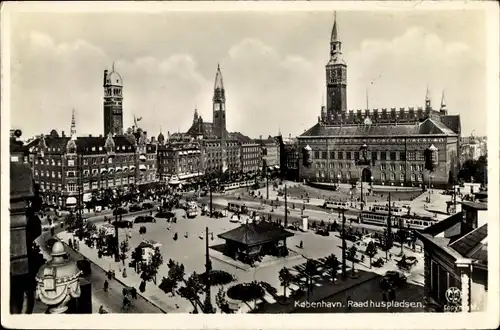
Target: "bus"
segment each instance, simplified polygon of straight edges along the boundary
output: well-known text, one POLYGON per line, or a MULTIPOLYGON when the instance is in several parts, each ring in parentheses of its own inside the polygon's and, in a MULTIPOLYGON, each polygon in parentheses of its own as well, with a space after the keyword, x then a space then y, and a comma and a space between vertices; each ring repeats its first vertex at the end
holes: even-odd
POLYGON ((187 203, 186 214, 187 217, 190 218, 195 218, 198 214, 198 208, 196 202, 192 201, 187 203))
POLYGON ((339 202, 329 201, 325 201, 323 205, 323 209, 324 208, 328 210, 329 209, 344 208, 348 208, 349 206, 349 204, 345 202, 339 202))
MULTIPOLYGON (((427 216, 402 214, 391 214, 391 224, 393 228, 398 228, 420 230, 424 229, 438 222, 438 219, 427 216)), ((389 213, 382 212, 362 211, 358 216, 358 222, 368 224, 386 227, 388 219, 389 213)))
POLYGON ((248 210, 248 208, 244 203, 231 201, 232 202, 228 202, 228 207, 227 209, 232 212, 239 214, 247 214, 248 210))

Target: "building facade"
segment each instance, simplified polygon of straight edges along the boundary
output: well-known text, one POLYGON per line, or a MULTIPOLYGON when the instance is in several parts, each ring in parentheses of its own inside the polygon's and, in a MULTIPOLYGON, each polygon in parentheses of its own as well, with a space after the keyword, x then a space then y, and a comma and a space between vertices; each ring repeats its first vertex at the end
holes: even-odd
POLYGON ((299 180, 299 150, 298 146, 297 139, 292 139, 291 136, 288 138, 284 138, 280 135, 278 139, 280 146, 280 169, 282 177, 288 180, 296 181, 299 180))
POLYGON ((460 117, 449 115, 443 95, 440 110, 433 110, 428 93, 425 99, 425 107, 414 108, 384 109, 346 110, 347 90, 347 66, 342 57, 342 44, 339 37, 336 19, 332 31, 330 45, 330 59, 326 66, 327 103, 322 108, 317 124, 298 137, 298 147, 300 151, 299 176, 301 180, 328 182, 352 182, 362 180, 384 185, 419 186, 429 185, 442 187, 447 185, 449 176, 457 172, 459 159, 460 131, 460 117), (432 146, 438 149, 437 165, 432 173, 424 169, 424 151, 432 146), (361 146, 366 147, 366 158, 362 166, 359 164, 361 146))
POLYGON ((460 311, 465 312, 484 311, 487 307, 488 275, 487 240, 487 202, 462 202, 462 211, 432 226, 417 234, 424 244, 424 281, 425 295, 428 301, 438 310, 453 312, 460 311))
POLYGON ((114 63, 111 72, 104 70, 103 86, 104 92, 103 108, 104 120, 104 136, 108 136, 109 132, 113 135, 123 135, 123 80, 119 73, 115 71, 114 63))
POLYGON ((201 161, 204 172, 209 173, 220 173, 226 165, 226 169, 236 173, 240 172, 241 168, 241 150, 239 142, 236 140, 225 140, 225 151, 223 154, 221 144, 223 140, 217 139, 204 139, 200 140, 201 150, 201 161))
POLYGON ((261 147, 258 143, 250 142, 248 143, 241 143, 241 171, 244 173, 257 173, 262 167, 262 160, 261 147))
POLYGON ((279 171, 280 165, 280 148, 279 141, 273 137, 269 136, 266 140, 261 138, 255 141, 261 146, 262 153, 262 157, 263 161, 265 161, 268 168, 272 168, 279 171))
POLYGON ((158 171, 160 181, 173 183, 177 182, 181 183, 191 179, 196 179, 204 175, 200 146, 198 142, 190 143, 176 142, 178 143, 170 143, 166 145, 158 145, 158 171))
POLYGON ((140 185, 156 182, 156 145, 147 143, 146 138, 142 133, 128 136, 114 136, 110 133, 107 138, 90 136, 84 137, 67 137, 41 136, 30 144, 30 157, 35 180, 40 186, 41 191, 47 204, 64 208, 76 206, 79 196, 86 202, 91 199, 92 192, 107 189, 126 188, 130 185, 140 185))

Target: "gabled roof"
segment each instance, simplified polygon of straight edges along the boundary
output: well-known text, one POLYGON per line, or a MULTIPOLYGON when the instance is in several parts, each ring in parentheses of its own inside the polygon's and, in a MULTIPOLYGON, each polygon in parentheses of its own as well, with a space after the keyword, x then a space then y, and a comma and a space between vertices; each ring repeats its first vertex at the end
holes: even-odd
POLYGON ((228 134, 228 138, 231 140, 236 140, 241 143, 243 144, 246 143, 251 143, 252 141, 252 139, 247 136, 246 136, 239 132, 231 132, 228 134))
POLYGON ((189 129, 188 128, 187 134, 194 137, 201 135, 204 137, 210 137, 214 136, 213 129, 213 123, 197 121, 193 123, 189 129))
POLYGON ((458 115, 445 115, 441 116, 441 122, 458 135, 461 131, 461 125, 460 116, 458 115))
POLYGON ((378 125, 365 125, 331 126, 318 123, 302 134, 300 137, 327 136, 343 137, 358 136, 395 136, 436 134, 437 135, 455 135, 457 134, 447 127, 442 123, 431 119, 427 119, 419 124, 378 125))
POLYGON ((474 209, 483 211, 488 209, 488 204, 484 202, 475 202, 467 201, 463 201, 459 203, 468 208, 472 208, 474 209))
POLYGON ((250 246, 261 244, 282 239, 293 236, 294 234, 282 228, 277 224, 265 221, 261 221, 242 225, 238 227, 217 236, 223 239, 240 243, 250 246))
POLYGON ((486 224, 470 232, 454 242, 449 246, 453 249, 459 253, 464 257, 478 260, 487 264, 487 245, 486 240, 488 232, 487 224, 486 224))

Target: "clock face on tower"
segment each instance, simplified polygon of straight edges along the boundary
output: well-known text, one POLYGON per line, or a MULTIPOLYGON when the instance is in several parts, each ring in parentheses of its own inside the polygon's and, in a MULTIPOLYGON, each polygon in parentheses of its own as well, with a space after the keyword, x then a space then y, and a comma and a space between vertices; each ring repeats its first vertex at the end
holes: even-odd
POLYGON ((218 111, 220 110, 220 104, 219 103, 215 103, 215 110, 218 111))
POLYGON ((337 71, 333 70, 330 70, 329 73, 329 82, 332 83, 336 83, 337 79, 337 71))

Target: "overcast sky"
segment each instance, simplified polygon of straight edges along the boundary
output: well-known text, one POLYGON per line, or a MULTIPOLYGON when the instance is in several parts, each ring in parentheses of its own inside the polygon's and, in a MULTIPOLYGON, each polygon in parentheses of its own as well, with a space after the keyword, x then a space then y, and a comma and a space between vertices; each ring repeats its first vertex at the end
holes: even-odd
MULTIPOLYGON (((223 12, 215 13, 172 12, 157 14, 106 13, 99 14, 37 13, 13 14, 11 20, 11 126, 23 129, 23 137, 49 132, 52 128, 69 132, 72 108, 76 110, 77 134, 103 134, 103 69, 111 69, 113 61, 124 82, 124 127, 131 126, 134 114, 143 118, 142 126, 151 135, 158 135, 161 126, 163 132, 186 131, 191 124, 195 105, 205 121, 212 121, 212 95, 217 63, 221 66, 226 90, 228 130, 241 132, 252 137, 279 133, 297 135, 317 122, 325 88, 325 65, 329 58, 329 42, 333 19, 333 12, 223 12)), ((463 134, 486 134, 485 62, 486 58, 484 11, 421 11, 414 10, 406 12, 367 12, 345 11, 337 12, 338 28, 348 69, 348 109, 366 108, 366 90, 369 85, 369 108, 423 106, 427 85, 431 92, 433 106, 438 109, 443 88, 450 114, 461 114, 463 134)))

